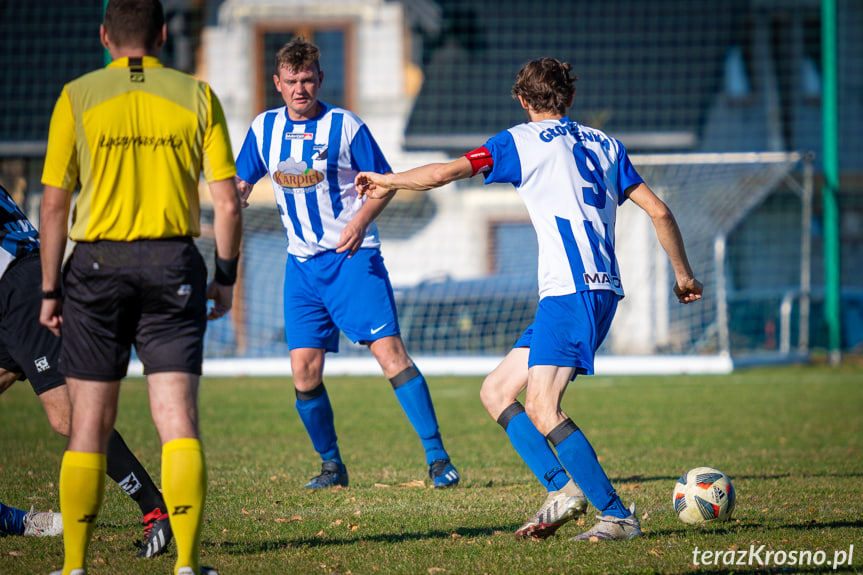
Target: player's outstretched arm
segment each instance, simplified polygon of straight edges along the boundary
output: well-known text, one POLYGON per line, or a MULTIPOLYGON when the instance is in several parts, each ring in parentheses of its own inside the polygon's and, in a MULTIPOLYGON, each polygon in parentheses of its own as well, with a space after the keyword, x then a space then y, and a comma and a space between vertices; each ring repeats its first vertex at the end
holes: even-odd
POLYGON ((207 297, 215 303, 208 315, 208 320, 216 319, 224 315, 231 309, 233 300, 233 285, 236 278, 236 266, 239 255, 242 225, 241 200, 233 178, 209 183, 210 190, 213 199, 214 215, 214 234, 216 246, 217 267, 222 263, 229 265, 233 264, 233 278, 226 279, 217 273, 216 278, 207 286, 207 297))
POLYGON ((695 278, 686 254, 684 243, 679 227, 672 213, 665 203, 660 200, 645 183, 641 183, 627 190, 627 194, 630 199, 647 212, 651 219, 661 245, 668 255, 675 274, 676 281, 673 289, 680 303, 687 304, 701 299, 703 291, 703 285, 695 278))
POLYGON ((474 174, 469 160, 463 156, 448 163, 435 163, 422 166, 398 173, 380 174, 369 172, 359 172, 355 178, 355 186, 360 197, 367 195, 372 198, 385 198, 398 189, 422 191, 440 187, 457 180, 469 178, 474 174))

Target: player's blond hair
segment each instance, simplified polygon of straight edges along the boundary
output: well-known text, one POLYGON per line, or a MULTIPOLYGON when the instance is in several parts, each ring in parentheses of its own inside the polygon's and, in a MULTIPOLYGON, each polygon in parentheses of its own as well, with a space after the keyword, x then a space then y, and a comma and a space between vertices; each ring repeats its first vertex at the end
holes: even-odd
POLYGON ((537 112, 554 112, 565 115, 575 91, 575 83, 579 77, 570 74, 572 67, 569 63, 560 61, 553 58, 545 57, 528 62, 520 69, 511 93, 516 100, 521 95, 529 105, 537 112))
POLYGON ((319 59, 320 57, 320 49, 314 44, 308 41, 304 37, 300 36, 293 39, 282 47, 276 54, 275 59, 275 74, 279 76, 279 71, 283 67, 296 72, 312 67, 318 72, 320 71, 319 59))

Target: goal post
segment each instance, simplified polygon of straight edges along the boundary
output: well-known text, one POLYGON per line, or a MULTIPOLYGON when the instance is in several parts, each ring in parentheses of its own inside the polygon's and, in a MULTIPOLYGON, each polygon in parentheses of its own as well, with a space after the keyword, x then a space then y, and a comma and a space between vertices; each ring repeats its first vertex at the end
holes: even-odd
MULTIPOLYGON (((667 344, 682 353, 713 353, 734 358, 741 362, 773 359, 778 361, 795 359, 808 354, 809 308, 811 289, 812 156, 797 152, 756 153, 724 153, 633 155, 632 161, 645 180, 672 209, 678 219, 695 272, 705 284, 704 305, 687 306, 656 304, 659 309, 668 309, 668 326, 681 325, 691 338, 669 326, 667 344), (792 344, 792 334, 796 335, 796 345, 792 344)), ((662 343, 664 332, 658 332, 654 338, 662 343)), ((662 275, 662 268, 656 265, 657 274, 662 275)))

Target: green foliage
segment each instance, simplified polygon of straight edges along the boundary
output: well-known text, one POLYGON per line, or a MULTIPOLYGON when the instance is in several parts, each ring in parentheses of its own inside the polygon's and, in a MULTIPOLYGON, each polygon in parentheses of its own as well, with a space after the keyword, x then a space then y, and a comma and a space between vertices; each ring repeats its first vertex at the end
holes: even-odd
MULTIPOLYGON (((693 567, 693 550, 744 551, 753 546, 776 551, 824 551, 828 560, 853 544, 856 548, 852 572, 863 567, 861 483, 863 476, 863 378, 860 366, 846 365, 838 369, 816 366, 753 369, 726 376, 632 377, 579 377, 570 387, 562 407, 587 434, 625 503, 636 502, 646 537, 631 542, 573 543, 567 539, 593 523, 593 509, 579 524, 566 525, 549 541, 516 541, 511 534, 543 502, 543 489, 512 449, 504 432, 486 415, 477 397, 481 378, 431 378, 430 385, 446 445, 463 477, 456 490, 431 490, 421 447, 384 378, 327 378, 341 446, 350 475, 350 488, 310 492, 301 485, 319 470, 319 462, 295 412, 293 389, 288 379, 204 378, 201 391, 201 421, 209 472, 209 492, 202 541, 203 562, 229 574, 286 573, 658 573, 723 573, 742 568, 720 565, 693 567), (732 478, 738 495, 735 516, 727 523, 695 528, 677 521, 670 504, 674 482, 686 470, 703 464, 719 468, 732 478)), ((64 440, 52 432, 39 403, 26 384, 18 384, 1 397, 0 500, 18 507, 58 508, 57 478, 64 440)), ((110 484, 88 558, 90 574, 172 572, 175 553, 151 560, 134 559, 134 541, 142 536, 137 506, 110 484)), ((125 382, 117 427, 159 484, 159 443, 153 429, 143 380, 125 382)), ((45 573, 62 565, 61 538, 0 537, 0 574, 45 573)), ((831 566, 795 567, 792 572, 828 572, 831 566)))

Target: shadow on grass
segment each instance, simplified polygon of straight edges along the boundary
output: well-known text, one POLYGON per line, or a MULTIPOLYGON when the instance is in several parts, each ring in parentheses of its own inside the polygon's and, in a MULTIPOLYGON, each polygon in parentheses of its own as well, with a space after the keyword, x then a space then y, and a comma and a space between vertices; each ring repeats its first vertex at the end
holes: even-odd
POLYGON ((293 549, 359 545, 366 542, 394 544, 408 542, 437 539, 442 540, 451 540, 455 538, 463 538, 467 539, 483 536, 492 536, 499 532, 503 532, 509 537, 516 527, 502 527, 498 528, 461 528, 451 531, 408 532, 393 534, 382 534, 359 538, 351 538, 327 536, 297 539, 277 538, 269 541, 253 542, 202 542, 202 547, 217 548, 230 555, 250 555, 287 549, 293 549))
POLYGON ((859 520, 857 521, 839 521, 824 523, 825 522, 810 521, 782 526, 789 529, 802 530, 831 529, 850 527, 858 529, 863 528, 863 520, 859 520))
MULTIPOLYGON (((731 480, 762 480, 779 479, 813 477, 846 478, 858 478, 863 477, 863 473, 793 473, 785 472, 783 473, 773 473, 738 475, 734 475, 731 480)), ((659 476, 647 477, 643 475, 633 475, 631 476, 609 478, 614 483, 644 483, 658 481, 677 481, 681 475, 673 476, 659 476)))
MULTIPOLYGON (((694 527, 701 530, 712 535, 722 535, 748 533, 752 530, 771 531, 790 529, 803 531, 848 528, 858 529, 863 528, 863 520, 856 521, 843 521, 825 522, 809 521, 801 523, 779 524, 769 526, 758 522, 740 522, 709 524, 702 527, 694 527)), ((683 526, 675 529, 650 529, 644 533, 648 537, 686 536, 692 534, 693 526, 683 526)))
MULTIPOLYGON (((695 568, 688 568, 682 573, 697 573, 697 575, 728 575, 735 572, 744 570, 749 571, 753 571, 757 570, 760 573, 828 573, 857 572, 855 571, 836 570, 831 566, 826 564, 819 566, 810 566, 806 567, 796 566, 791 567, 783 566, 771 566, 769 567, 757 565, 741 567, 733 566, 728 566, 724 568, 716 568, 706 569, 702 566, 695 568)), ((855 569, 852 565, 850 569, 855 569)))

